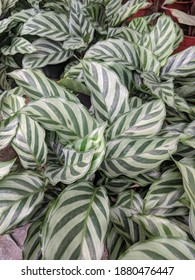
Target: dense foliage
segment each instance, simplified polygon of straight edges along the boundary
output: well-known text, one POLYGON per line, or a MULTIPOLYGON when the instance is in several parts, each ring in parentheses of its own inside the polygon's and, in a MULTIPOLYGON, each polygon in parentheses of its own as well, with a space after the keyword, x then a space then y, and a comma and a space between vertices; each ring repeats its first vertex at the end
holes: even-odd
POLYGON ((195 46, 177 54, 172 54, 183 39, 183 32, 168 16, 156 14, 145 17, 136 17, 127 23, 126 19, 136 13, 139 9, 150 5, 146 1, 132 0, 123 5, 121 0, 62 0, 56 1, 34 0, 0 0, 1 19, 0 24, 1 41, 0 74, 0 111, 2 119, 0 125, 0 150, 10 147, 15 150, 17 156, 9 161, 0 162, 0 235, 8 233, 15 228, 30 223, 23 250, 23 259, 101 259, 106 247, 108 252, 108 259, 195 259, 195 90, 195 46), (41 68, 51 64, 57 64, 67 61, 63 75, 58 83, 46 77, 41 68), (78 100, 78 93, 83 93, 90 96, 91 106, 89 110, 78 100))

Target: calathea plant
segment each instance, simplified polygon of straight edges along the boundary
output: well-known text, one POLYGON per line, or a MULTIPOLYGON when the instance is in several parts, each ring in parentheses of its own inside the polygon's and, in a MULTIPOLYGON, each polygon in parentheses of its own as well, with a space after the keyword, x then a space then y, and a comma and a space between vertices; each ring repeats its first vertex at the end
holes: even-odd
POLYGON ((15 81, 16 87, 3 91, 0 97, 0 105, 2 120, 0 124, 0 150, 10 145, 18 156, 9 162, 0 162, 0 234, 8 233, 15 228, 30 223, 30 227, 24 244, 23 253, 24 259, 101 259, 106 246, 109 259, 195 259, 194 197, 195 173, 194 94, 192 88, 194 84, 195 48, 191 48, 176 55, 171 55, 182 39, 182 34, 178 26, 168 17, 164 15, 160 16, 155 25, 150 23, 157 15, 153 15, 149 17, 133 19, 128 26, 109 29, 106 39, 91 46, 77 64, 66 68, 61 84, 71 78, 74 87, 70 90, 47 78, 40 69, 19 69, 9 73, 9 77, 15 81), (89 93, 92 105, 89 110, 79 102, 76 94, 78 90, 77 85, 89 93), (25 102, 26 96, 30 99, 30 103, 25 102))

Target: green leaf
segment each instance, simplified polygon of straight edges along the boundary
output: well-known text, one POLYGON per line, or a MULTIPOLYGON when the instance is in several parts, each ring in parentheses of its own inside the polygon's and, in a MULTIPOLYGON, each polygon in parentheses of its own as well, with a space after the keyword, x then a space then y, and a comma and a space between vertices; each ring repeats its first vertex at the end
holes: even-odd
POLYGON ((88 176, 96 172, 99 167, 101 164, 104 158, 105 153, 106 145, 104 137, 104 133, 107 125, 107 123, 103 123, 103 124, 99 126, 86 136, 85 138, 77 140, 73 143, 68 146, 66 146, 74 149, 79 152, 84 152, 88 151, 92 153, 93 157, 92 158, 90 169, 89 169, 87 174, 88 176))
POLYGON ((116 231, 124 238, 128 245, 131 245, 141 240, 145 240, 146 237, 144 232, 142 228, 133 221, 127 217, 137 214, 136 213, 142 212, 143 205, 143 201, 138 193, 137 193, 133 191, 125 191, 119 195, 115 204, 112 208, 111 211, 111 220, 114 225, 116 231))
POLYGON ((49 79, 39 70, 24 69, 22 70, 17 70, 9 74, 15 81, 16 83, 24 89, 26 95, 33 99, 34 100, 36 100, 42 97, 53 97, 51 96, 59 97, 63 97, 69 100, 73 100, 77 101, 78 99, 72 94, 68 91, 58 85, 53 81, 49 79))
POLYGON ((129 70, 133 70, 138 69, 140 68, 139 59, 139 58, 134 45, 129 43, 122 39, 109 39, 105 41, 101 41, 92 46, 86 53, 84 57, 84 58, 89 59, 104 61, 104 63, 109 62, 114 62, 119 63, 125 66, 129 67, 129 70))
POLYGON ((55 42, 51 40, 42 38, 41 39, 35 40, 32 44, 36 50, 37 51, 32 54, 25 55, 22 62, 24 68, 39 68, 43 67, 47 65, 58 64, 66 61, 74 54, 71 52, 67 52, 69 51, 64 50, 63 45, 61 42, 55 42))
POLYGON ((112 139, 116 139, 118 137, 132 137, 130 138, 137 137, 151 137, 155 136, 161 128, 165 118, 166 114, 165 106, 163 102, 159 100, 160 101, 152 101, 145 104, 137 108, 135 108, 128 112, 120 116, 117 120, 107 131, 107 138, 108 140, 112 139))
POLYGON ((144 83, 150 90, 151 94, 158 98, 162 99, 169 107, 175 108, 175 103, 174 86, 172 78, 166 81, 161 81, 161 79, 153 73, 144 73, 140 75, 143 78, 144 82, 144 83))
POLYGON ((63 141, 73 141, 80 138, 84 137, 94 130, 97 126, 97 121, 90 115, 88 111, 81 103, 68 100, 64 98, 50 97, 46 98, 42 98, 37 101, 32 102, 22 109, 20 112, 27 115, 36 121, 40 122, 45 128, 51 131, 56 131, 57 133, 63 141))
POLYGON ((43 259, 72 260, 80 259, 87 260, 101 259, 104 251, 104 240, 108 229, 109 219, 109 204, 105 189, 103 187, 99 188, 94 188, 89 182, 80 182, 67 187, 53 204, 48 211, 45 221, 44 221, 41 234, 43 259))
POLYGON ((22 166, 26 169, 35 169, 35 168, 43 166, 46 162, 47 156, 47 148, 44 138, 45 140, 45 132, 43 128, 35 121, 33 120, 29 117, 22 114, 19 117, 19 125, 15 136, 12 140, 12 146, 18 155, 20 159, 22 166))
POLYGON ((9 174, 16 160, 17 159, 13 159, 13 160, 2 162, 0 162, 0 180, 2 180, 5 176, 9 174))
POLYGON ((106 245, 108 250, 108 254, 109 260, 114 260, 118 259, 118 258, 127 248, 126 242, 125 241, 123 237, 119 234, 117 232, 114 226, 113 226, 109 232, 107 237, 107 241, 106 245))
POLYGON ((194 73, 195 69, 195 47, 191 46, 193 47, 188 48, 185 50, 169 57, 166 64, 162 69, 161 74, 162 77, 168 79, 166 78, 175 77, 185 77, 189 75, 194 73))
POLYGON ((23 247, 22 253, 24 261, 25 260, 36 260, 40 259, 41 252, 40 237, 40 228, 42 224, 42 220, 39 219, 31 224, 29 228, 28 227, 27 235, 24 242, 23 247))
POLYGON ((36 47, 27 40, 21 37, 16 37, 12 40, 11 45, 6 45, 1 48, 1 50, 2 54, 7 56, 8 55, 14 55, 18 53, 23 54, 30 54, 36 52, 36 47))
POLYGON ((74 79, 67 78, 63 78, 57 83, 61 86, 63 86, 68 90, 72 91, 76 93, 82 93, 87 95, 90 96, 90 90, 82 83, 81 82, 74 79))
POLYGON ((161 238, 157 237, 159 238, 154 238, 141 242, 140 242, 129 248, 126 252, 121 255, 119 259, 122 260, 194 260, 195 256, 195 246, 194 242, 178 238, 169 237, 165 238, 161 238))
POLYGON ((193 206, 191 206, 189 214, 189 223, 190 231, 195 241, 195 207, 193 206))
MULTIPOLYGON (((117 26, 129 17, 137 12, 138 10, 143 9, 151 5, 149 2, 138 0, 132 0, 130 1, 129 1, 120 7, 114 12, 112 13, 112 17, 108 19, 108 22, 109 26, 117 26)), ((116 2, 116 0, 112 0, 108 3, 111 4, 114 2, 116 2)))
POLYGON ((55 165, 47 166, 46 169, 45 176, 48 178, 52 185, 56 185, 59 181, 65 184, 71 184, 82 178, 86 175, 90 168, 93 157, 93 153, 91 151, 79 152, 78 152, 73 149, 68 148, 64 148, 63 150, 64 158, 64 165, 63 167, 59 167, 55 165))
POLYGON ((5 121, 1 121, 0 124, 0 150, 1 150, 8 146, 11 142, 16 133, 18 125, 18 118, 14 116, 7 119, 5 121))
POLYGON ((170 216, 176 216, 185 215, 188 210, 180 201, 181 198, 184 192, 183 186, 182 179, 180 172, 174 169, 169 169, 162 175, 160 179, 156 180, 151 186, 146 195, 144 199, 144 214, 150 214, 155 215, 163 217, 170 216))
POLYGON ((94 29, 91 24, 86 18, 82 10, 84 8, 83 4, 79 1, 73 0, 71 0, 70 6, 69 25, 69 30, 70 34, 76 37, 78 37, 85 38, 83 37, 87 35, 89 37, 88 42, 88 43, 92 41, 93 39, 94 33, 94 29))
POLYGON ((100 122, 108 121, 109 124, 113 123, 119 116, 129 110, 128 99, 128 92, 127 88, 123 86, 118 77, 115 73, 107 68, 103 65, 95 62, 90 62, 84 61, 83 63, 85 79, 86 86, 91 90, 91 101, 94 107, 96 119, 100 122))
POLYGON ((0 64, 0 89, 5 90, 7 90, 11 88, 11 83, 8 79, 7 72, 7 66, 3 65, 5 64, 0 64))
POLYGON ((195 206, 195 158, 193 157, 185 158, 179 161, 174 160, 175 164, 176 164, 182 175, 184 189, 189 198, 192 205, 195 206))
POLYGON ((68 20, 67 16, 63 14, 57 14, 51 11, 47 11, 49 12, 42 12, 38 13, 33 17, 31 17, 28 21, 24 23, 21 33, 21 35, 36 35, 40 37, 44 37, 55 41, 63 41, 67 39, 69 35, 68 20))
POLYGON ((169 219, 153 215, 139 214, 141 215, 137 214, 130 217, 131 221, 132 220, 140 226, 145 232, 148 238, 157 237, 157 236, 162 237, 176 237, 184 239, 187 239, 187 234, 175 224, 171 221, 169 219))
POLYGON ((44 184, 42 180, 37 176, 37 173, 33 173, 29 171, 22 172, 18 172, 17 174, 11 174, 5 177, 0 183, 0 233, 1 235, 12 229, 19 224, 33 212, 38 205, 42 202, 44 194, 44 184))
POLYGON ((128 138, 124 138, 113 140, 109 142, 108 141, 105 159, 101 166, 101 170, 110 178, 114 178, 121 175, 124 175, 130 178, 134 178, 140 174, 150 171, 157 167, 164 161, 169 159, 171 154, 175 153, 177 149, 178 140, 176 137, 172 138, 166 138, 156 137, 152 139, 140 139, 132 140, 128 138))
POLYGON ((162 67, 166 62, 167 58, 171 55, 174 49, 174 45, 176 38, 176 32, 172 32, 175 31, 175 26, 173 21, 170 17, 163 14, 163 15, 159 17, 156 24, 150 34, 150 37, 152 50, 154 54, 160 62, 162 67))

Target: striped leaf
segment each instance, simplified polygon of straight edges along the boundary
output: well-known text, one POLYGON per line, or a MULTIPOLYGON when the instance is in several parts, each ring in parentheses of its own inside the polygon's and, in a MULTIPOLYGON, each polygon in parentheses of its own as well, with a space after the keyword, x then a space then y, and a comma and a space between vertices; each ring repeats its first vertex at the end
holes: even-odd
POLYGON ((191 123, 187 125, 183 131, 183 134, 180 135, 180 139, 183 144, 191 147, 195 149, 195 121, 192 121, 191 123))
POLYGON ((129 102, 130 108, 131 109, 137 108, 143 105, 144 103, 142 99, 136 96, 134 96, 130 98, 130 104, 129 102))
POLYGON ((39 70, 24 69, 22 70, 17 70, 9 74, 15 81, 17 85, 23 88, 25 92, 25 94, 34 100, 36 100, 42 97, 53 97, 51 96, 59 97, 63 97, 69 100, 73 100, 77 101, 78 99, 72 94, 68 91, 58 85, 53 81, 49 79, 39 70))
POLYGON ((68 19, 66 15, 62 14, 57 14, 51 11, 47 11, 49 12, 42 12, 38 13, 33 17, 31 17, 28 21, 24 23, 21 33, 21 35, 36 35, 40 37, 44 37, 55 41, 63 41, 67 39, 69 35, 68 19))
POLYGON ((16 62, 13 57, 14 56, 9 55, 7 56, 1 55, 1 62, 5 65, 11 67, 11 68, 16 69, 20 68, 20 67, 16 62))
POLYGON ((96 31, 101 34, 105 34, 107 33, 105 29, 106 27, 105 19, 106 21, 105 9, 103 5, 99 3, 89 3, 83 10, 83 12, 87 19, 91 24, 96 31))
POLYGON ((104 137, 104 133, 107 125, 108 124, 104 123, 103 124, 99 126, 90 133, 83 139, 76 140, 76 141, 68 146, 66 146, 74 149, 78 152, 87 152, 87 151, 92 153, 92 159, 90 167, 87 174, 88 176, 96 172, 99 167, 101 164, 104 158, 106 145, 104 137))
POLYGON ((145 173, 154 169, 158 167, 164 161, 169 159, 171 154, 175 153, 177 149, 178 140, 176 137, 172 138, 166 138, 156 137, 152 139, 140 139, 132 140, 128 138, 124 138, 113 140, 108 143, 106 152, 105 159, 101 166, 101 169, 104 174, 110 178, 114 178, 121 175, 124 175, 132 179, 142 173, 145 173))
POLYGON ((0 150, 1 150, 7 147, 11 142, 16 133, 18 125, 18 118, 16 116, 6 119, 5 121, 1 121, 0 124, 0 150))
POLYGON ((113 17, 121 7, 121 0, 109 0, 111 1, 107 1, 109 2, 105 4, 107 4, 106 7, 105 11, 106 17, 107 22, 110 22, 111 21, 113 17))
POLYGON ((180 172, 173 169, 169 169, 162 175, 160 179, 157 180, 153 183, 148 191, 144 200, 144 214, 150 214, 163 217, 170 216, 174 216, 185 215, 188 209, 184 207, 180 200, 184 192, 183 186, 182 179, 180 172))
POLYGON ((186 193, 189 198, 192 205, 195 206, 195 158, 193 157, 188 157, 190 158, 185 158, 179 161, 174 161, 182 175, 184 189, 186 193))
POLYGON ((0 3, 0 16, 1 14, 1 13, 6 14, 8 10, 16 5, 16 3, 20 0, 1 0, 0 3))
POLYGON ((8 79, 7 72, 7 66, 3 65, 5 64, 0 64, 0 89, 5 90, 7 90, 11 88, 11 83, 8 79))
POLYGON ((80 37, 82 38, 86 37, 89 44, 93 39, 94 33, 94 29, 91 24, 86 18, 82 10, 84 7, 82 3, 80 1, 76 0, 71 0, 70 6, 69 23, 69 30, 70 34, 76 37, 80 37))
POLYGON ((161 81, 161 79, 153 73, 144 73, 141 75, 144 81, 144 83, 150 90, 151 94, 158 98, 162 99, 169 107, 175 108, 175 103, 174 86, 173 81, 170 77, 170 79, 166 81, 161 81))
POLYGON ((130 68, 128 69, 130 70, 140 69, 139 62, 139 58, 135 49, 134 45, 129 43, 122 39, 109 39, 105 41, 101 41, 92 46, 86 53, 84 58, 89 59, 97 60, 106 62, 114 62, 119 63, 130 68))
POLYGON ((176 32, 172 32, 175 31, 175 26, 173 21, 170 17, 163 14, 163 15, 159 17, 156 24, 150 34, 151 44, 152 50, 154 54, 160 62, 162 67, 166 62, 167 58, 171 55, 174 49, 174 45, 176 38, 176 32))
POLYGON ((108 38, 119 39, 121 38, 130 43, 137 43, 142 37, 142 33, 138 32, 138 31, 133 29, 129 27, 120 27, 116 28, 109 28, 108 30, 108 34, 107 36, 108 38))
MULTIPOLYGON (((117 9, 117 11, 112 13, 112 15, 111 19, 109 18, 108 22, 110 26, 116 26, 123 22, 125 20, 129 17, 137 12, 138 10, 143 9, 151 5, 150 3, 145 1, 139 0, 133 0, 129 1, 125 4, 121 6, 121 7, 117 9)), ((109 4, 111 3, 111 4, 117 0, 111 0, 109 4)))
POLYGON ((158 76, 160 69, 160 63, 156 56, 154 54, 152 50, 148 49, 148 48, 138 44, 136 44, 135 47, 135 49, 139 58, 140 65, 139 68, 142 72, 152 72, 157 74, 158 76))
POLYGON ((120 176, 122 177, 112 179, 108 178, 107 178, 100 180, 100 184, 104 186, 107 190, 109 194, 116 195, 117 193, 117 195, 121 193, 126 190, 134 187, 134 183, 128 178, 124 176, 120 176))
POLYGON ((191 206, 189 214, 189 225, 190 231, 195 241, 195 207, 193 206, 191 206))
POLYGON ((118 197, 116 202, 114 206, 111 210, 111 220, 114 225, 115 229, 125 240, 128 245, 131 245, 141 240, 145 240, 145 234, 141 227, 136 224, 135 222, 130 219, 128 219, 128 217, 136 214, 137 213, 142 212, 143 202, 139 194, 133 191, 127 191, 122 193, 118 196, 118 197))
POLYGON ((4 161, 0 162, 0 180, 4 178, 5 176, 9 174, 16 160, 17 159, 11 159, 13 160, 2 162, 4 161))
POLYGON ((185 231, 190 239, 192 239, 193 238, 190 233, 189 224, 189 218, 188 216, 190 215, 186 215, 184 216, 180 216, 170 217, 171 222, 172 221, 184 231, 185 231))
MULTIPOLYGON (((20 96, 9 94, 10 95, 6 96, 2 99, 0 111, 1 114, 4 119, 12 116, 16 113, 23 107, 25 106, 25 99, 21 96, 20 96)), ((12 91, 11 91, 9 92, 14 92, 12 91)))
POLYGON ((29 54, 25 55, 22 62, 24 68, 40 68, 46 66, 46 65, 57 64, 64 62, 69 59, 72 55, 72 52, 67 52, 69 51, 64 50, 63 45, 61 42, 55 42, 51 40, 42 38, 37 40, 36 40, 32 43, 33 47, 37 50, 33 54, 29 54))
POLYGON ((169 57, 165 66, 162 68, 161 75, 163 78, 176 77, 185 77, 189 75, 194 73, 195 69, 195 47, 190 47, 183 51, 169 57))
POLYGON ((28 229, 26 238, 25 239, 23 246, 22 254, 24 260, 36 260, 40 259, 41 254, 40 235, 40 228, 42 224, 42 220, 38 220, 34 222, 33 222, 28 229))
POLYGON ((123 86, 118 77, 115 73, 107 68, 101 64, 94 62, 89 62, 85 61, 83 64, 84 69, 85 81, 86 85, 91 91, 91 101, 94 107, 96 119, 100 122, 108 121, 109 124, 113 123, 119 116, 129 110, 128 99, 128 92, 127 88, 123 86))
POLYGON ((160 101, 152 101, 145 104, 137 108, 135 108, 128 112, 120 116, 117 120, 107 131, 107 138, 108 140, 112 139, 116 139, 118 137, 145 137, 149 138, 155 136, 161 128, 165 118, 166 114, 165 106, 163 102, 159 100, 160 101))
POLYGON ((33 173, 29 171, 25 171, 23 172, 19 172, 15 174, 11 174, 7 176, 2 180, 0 182, 0 233, 1 235, 12 229, 19 224, 32 213, 33 210, 42 202, 44 194, 44 183, 37 175, 37 173, 33 173))
POLYGON ((91 116, 86 108, 80 103, 74 102, 63 98, 51 97, 46 98, 42 98, 37 101, 32 102, 22 109, 20 112, 27 115, 36 121, 40 122, 45 128, 51 131, 56 131, 57 133, 64 142, 69 141, 73 141, 80 138, 84 137, 94 130, 97 126, 97 121, 91 116))
POLYGON ((143 34, 143 35, 148 33, 149 35, 149 29, 147 21, 145 17, 135 17, 135 18, 131 20, 128 26, 129 27, 133 29, 134 30, 135 30, 140 33, 143 34))
POLYGON ((14 55, 18 53, 23 54, 30 54, 36 52, 36 47, 32 45, 29 41, 21 37, 16 37, 12 40, 11 45, 6 45, 1 48, 1 50, 2 54, 7 56, 8 55, 14 55))
POLYGON ((94 188, 89 182, 80 182, 67 187, 49 209, 45 220, 43 224, 41 236, 42 242, 42 247, 43 259, 71 260, 79 259, 88 260, 101 259, 104 251, 104 240, 108 229, 109 217, 109 204, 105 189, 103 187, 99 188, 94 188))
POLYGON ((33 120, 29 117, 25 115, 21 114, 19 117, 19 125, 15 136, 12 141, 12 146, 18 155, 21 163, 22 165, 25 169, 35 169, 35 168, 43 166, 46 162, 47 156, 47 148, 44 138, 45 140, 45 132, 43 128, 35 121, 33 120))
POLYGON ((169 237, 167 238, 161 238, 157 237, 159 238, 154 238, 141 242, 138 243, 131 247, 125 252, 121 255, 119 259, 122 260, 194 260, 195 256, 195 246, 194 242, 191 241, 178 238, 169 237))
POLYGON ((126 243, 123 237, 119 234, 117 232, 115 228, 116 227, 112 227, 108 234, 106 241, 107 241, 106 245, 108 252, 108 256, 109 260, 114 260, 118 259, 119 256, 125 251, 126 251, 127 247, 126 243))
POLYGON ((83 39, 82 37, 69 37, 63 44, 63 49, 67 51, 82 50, 86 49, 87 45, 87 44, 83 39))
POLYGON ((177 23, 174 23, 175 34, 176 36, 174 44, 174 49, 176 49, 180 44, 183 40, 184 39, 184 35, 183 31, 177 23))
POLYGON ((64 158, 64 165, 63 167, 59 167, 55 165, 47 166, 46 169, 45 175, 49 180, 52 185, 56 185, 59 181, 65 184, 71 184, 84 177, 87 173, 90 168, 93 157, 93 152, 89 151, 83 152, 78 152, 73 149, 68 148, 64 148, 63 150, 64 158))
POLYGON ((133 79, 133 75, 132 71, 127 68, 129 67, 124 66, 121 64, 109 62, 110 63, 106 63, 106 66, 111 70, 115 72, 118 76, 122 84, 127 88, 129 92, 133 92, 132 91, 134 87, 133 79))
POLYGON ((131 217, 130 216, 131 220, 138 224, 145 232, 148 238, 157 237, 157 236, 162 237, 176 237, 184 239, 187 239, 187 234, 175 224, 171 221, 168 219, 161 217, 160 217, 153 215, 142 215, 136 214, 131 217))

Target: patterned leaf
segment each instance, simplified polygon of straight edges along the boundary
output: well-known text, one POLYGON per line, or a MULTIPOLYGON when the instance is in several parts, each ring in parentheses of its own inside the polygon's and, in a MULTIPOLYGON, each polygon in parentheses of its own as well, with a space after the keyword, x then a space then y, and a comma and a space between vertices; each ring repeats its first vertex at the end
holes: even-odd
POLYGON ((0 10, 0 14, 2 13, 4 14, 11 8, 15 6, 15 4, 20 0, 1 0, 0 3, 1 3, 0 5, 1 9, 0 10))
POLYGON ((54 259, 61 260, 82 259, 86 260, 95 259, 101 259, 104 251, 104 239, 108 229, 109 217, 109 205, 107 196, 104 188, 94 188, 89 182, 80 182, 67 187, 60 195, 53 205, 49 209, 45 220, 43 224, 41 236, 42 240, 42 250, 44 259, 54 259))
POLYGON ((163 100, 167 105, 173 108, 175 108, 175 102, 174 87, 173 80, 171 79, 168 80, 163 82, 160 78, 153 73, 144 73, 141 75, 144 81, 144 83, 150 90, 152 95, 163 100))
POLYGON ((1 55, 1 62, 7 66, 8 66, 14 69, 14 68, 17 69, 21 67, 16 63, 16 62, 13 57, 13 56, 10 55, 8 56, 1 55))
POLYGON ((80 50, 86 49, 87 45, 87 43, 82 39, 84 38, 78 37, 69 37, 63 44, 63 49, 67 51, 80 50))
POLYGON ((39 70, 24 69, 22 70, 17 70, 9 74, 15 81, 15 82, 25 90, 25 94, 34 100, 36 100, 42 97, 53 97, 51 96, 59 97, 63 97, 69 100, 73 100, 77 101, 78 99, 72 94, 66 90, 55 83, 54 81, 50 80, 39 70))
POLYGON ((129 43, 122 39, 109 39, 105 41, 101 41, 92 46, 86 53, 84 58, 89 59, 98 60, 106 62, 114 62, 123 64, 123 66, 128 66, 130 71, 131 70, 139 69, 139 58, 136 52, 135 47, 134 45, 129 43))
POLYGON ((0 180, 4 178, 5 176, 9 174, 14 164, 16 159, 13 159, 13 160, 2 162, 0 162, 0 180))
POLYGON ((108 121, 109 124, 113 123, 119 116, 129 110, 128 101, 128 91, 121 83, 119 79, 115 73, 104 66, 98 63, 85 61, 83 64, 84 68, 85 82, 87 86, 91 91, 91 101, 94 107, 96 119, 100 122, 108 121))
POLYGON ((34 169, 34 168, 43 166, 46 162, 47 156, 47 147, 45 143, 45 132, 44 130, 38 123, 27 116, 21 114, 19 118, 19 125, 15 136, 12 141, 12 146, 18 155, 20 159, 22 166, 26 169, 34 169))
POLYGON ((135 18, 131 20, 128 26, 129 27, 138 32, 142 34, 146 34, 148 33, 149 35, 149 29, 147 21, 145 17, 135 17, 135 18))
POLYGON ((175 26, 173 21, 170 17, 163 14, 163 15, 159 17, 157 22, 150 34, 150 35, 152 50, 154 54, 160 62, 162 67, 166 62, 167 58, 171 55, 174 49, 174 45, 176 38, 176 32, 172 31, 175 30, 175 26))
POLYGON ((107 131, 107 138, 108 140, 112 139, 116 139, 118 137, 123 137, 125 136, 133 138, 134 137, 153 137, 161 128, 166 115, 166 112, 164 104, 162 101, 151 101, 137 108, 135 108, 128 112, 120 116, 117 120, 107 131))
POLYGON ((138 31, 133 29, 129 27, 120 27, 116 28, 109 28, 108 31, 108 38, 120 39, 121 38, 130 43, 137 43, 142 37, 142 33, 138 32, 138 31))
POLYGON ((108 178, 103 179, 98 182, 99 184, 104 186, 107 190, 109 194, 116 195, 117 193, 117 195, 128 189, 133 188, 134 188, 135 184, 128 178, 124 176, 120 176, 122 177, 112 179, 108 178))
POLYGON ((22 61, 24 69, 25 68, 39 68, 52 64, 58 64, 64 62, 69 59, 72 55, 72 52, 68 52, 63 48, 62 43, 53 41, 48 39, 41 38, 41 39, 36 40, 33 42, 33 46, 37 51, 32 54, 25 55, 23 61, 22 61))
POLYGON ((36 173, 34 173, 27 171, 22 172, 18 172, 17 174, 11 174, 5 177, 0 183, 0 234, 3 234, 10 230, 22 222, 25 218, 29 216, 32 212, 41 202, 43 198, 44 194, 44 184, 42 180, 38 177, 36 173))
POLYGON ((34 52, 36 52, 36 47, 32 45, 29 41, 23 38, 19 37, 16 37, 12 40, 11 45, 7 45, 1 48, 1 50, 2 54, 7 56, 8 55, 14 55, 18 53, 23 54, 29 53, 30 54, 34 52))
POLYGON ((8 79, 7 74, 7 67, 5 65, 1 64, 0 65, 0 89, 5 90, 6 90, 10 89, 11 85, 11 83, 8 79))
POLYGON ((107 243, 106 243, 108 251, 109 260, 114 260, 118 259, 118 258, 127 248, 127 247, 126 243, 124 239, 121 235, 117 233, 116 229, 113 226, 108 234, 107 239, 107 243))
POLYGON ((179 162, 174 160, 176 164, 182 175, 184 189, 190 200, 192 205, 195 206, 195 160, 193 156, 192 158, 188 157, 190 158, 185 158, 179 161, 179 162))
POLYGON ((42 220, 37 220, 36 222, 32 223, 30 227, 28 229, 27 235, 23 245, 23 249, 22 253, 24 261, 25 260, 35 260, 40 259, 41 252, 40 237, 40 227, 42 224, 42 220))
POLYGON ((134 96, 130 98, 130 102, 129 106, 130 104, 130 109, 138 108, 139 107, 143 105, 144 103, 142 99, 138 97, 134 96))
POLYGON ((130 219, 128 219, 128 217, 136 214, 137 213, 142 212, 143 202, 139 194, 133 191, 127 191, 122 193, 118 196, 117 201, 114 206, 111 210, 111 220, 115 227, 115 230, 124 238, 127 243, 127 244, 131 245, 141 240, 145 240, 145 234, 141 227, 138 226, 135 222, 130 219))
POLYGON ((104 137, 104 132, 106 128, 107 124, 103 122, 103 124, 99 126, 90 133, 83 139, 76 140, 76 141, 68 146, 66 146, 74 149, 79 152, 90 151, 93 155, 90 168, 87 174, 88 176, 96 172, 99 167, 101 164, 104 158, 106 145, 104 137))
MULTIPOLYGON (((0 112, 3 118, 8 118, 12 116, 16 113, 23 107, 25 106, 25 99, 23 97, 11 94, 8 94, 10 95, 4 97, 2 100, 1 104, 1 108, 0 112)), ((11 91, 9 92, 14 92, 12 91, 11 91)))
POLYGON ((70 34, 76 37, 83 37, 83 38, 87 36, 88 40, 88 42, 91 42, 93 40, 94 30, 91 24, 86 18, 83 12, 82 13, 83 6, 81 2, 80 1, 72 0, 71 1, 70 7, 69 24, 69 30, 70 34))
POLYGON ((141 242, 138 243, 131 247, 125 252, 121 255, 119 259, 122 260, 194 260, 195 256, 195 246, 194 242, 178 238, 169 237, 167 238, 154 238, 141 242))
POLYGON ((27 115, 32 118, 36 121, 40 122, 45 128, 52 131, 56 131, 60 137, 65 141, 73 141, 79 138, 83 138, 84 137, 97 127, 97 121, 91 116, 86 108, 80 103, 74 102, 63 98, 50 97, 46 98, 42 98, 37 101, 32 102, 22 109, 21 112, 27 115))
POLYGON ((165 66, 162 68, 161 75, 163 78, 176 77, 184 77, 194 73, 195 69, 195 47, 190 47, 183 51, 169 57, 165 66))
POLYGON ((25 23, 24 24, 21 33, 21 35, 36 35, 38 36, 43 37, 56 41, 63 41, 67 39, 69 35, 68 20, 67 16, 63 14, 57 14, 51 11, 47 11, 49 12, 44 12, 38 13, 33 17, 32 17, 25 23))
POLYGON ((83 12, 87 19, 91 24, 95 30, 101 34, 105 34, 107 33, 105 29, 106 26, 105 21, 106 18, 105 13, 105 9, 103 5, 98 3, 94 3, 90 4, 90 2, 83 10, 83 12))
POLYGON ((178 141, 177 137, 164 139, 160 137, 156 137, 153 139, 140 139, 132 140, 128 138, 123 138, 116 140, 108 141, 105 159, 101 166, 101 170, 110 178, 113 178, 122 175, 124 175, 132 179, 142 173, 153 170, 153 169, 158 167, 163 161, 169 159, 171 154, 176 153, 178 141))
POLYGON ((171 221, 168 219, 160 217, 153 215, 142 215, 136 214, 131 217, 131 219, 139 225, 145 232, 148 238, 157 237, 157 236, 162 237, 176 237, 184 239, 187 239, 187 234, 171 221))
POLYGON ((84 177, 87 173, 90 168, 93 157, 93 153, 90 151, 82 152, 78 152, 73 149, 68 148, 64 148, 63 152, 64 154, 64 165, 63 167, 59 167, 55 165, 47 166, 46 169, 45 175, 49 180, 52 185, 56 185, 59 181, 65 184, 71 184, 84 177))
POLYGON ((0 150, 1 150, 8 146, 11 142, 16 133, 18 125, 18 119, 15 115, 14 117, 9 118, 4 121, 1 121, 0 124, 0 150))
POLYGON ((191 206, 189 214, 189 223, 190 231, 195 241, 195 207, 193 206, 191 206))
POLYGON ((144 200, 144 214, 151 214, 163 217, 170 216, 174 216, 185 215, 188 209, 184 207, 180 200, 184 192, 181 174, 174 169, 169 169, 162 175, 160 179, 156 180, 151 186, 144 200))
MULTIPOLYGON (((139 10, 147 7, 151 5, 149 2, 138 0, 133 0, 129 1, 116 10, 116 13, 113 9, 112 17, 108 19, 108 22, 110 26, 117 26, 129 17, 134 14, 139 10)), ((111 0, 108 5, 114 3, 112 2, 116 2, 116 0, 111 0)))

